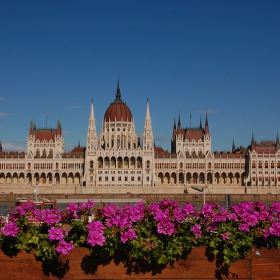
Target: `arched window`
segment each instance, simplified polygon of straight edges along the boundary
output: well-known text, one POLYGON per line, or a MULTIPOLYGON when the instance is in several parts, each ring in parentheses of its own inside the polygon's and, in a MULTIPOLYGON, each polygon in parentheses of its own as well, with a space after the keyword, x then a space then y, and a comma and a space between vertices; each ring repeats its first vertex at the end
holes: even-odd
POLYGON ((93 169, 93 165, 94 165, 92 160, 91 162, 90 160, 90 169, 93 169))

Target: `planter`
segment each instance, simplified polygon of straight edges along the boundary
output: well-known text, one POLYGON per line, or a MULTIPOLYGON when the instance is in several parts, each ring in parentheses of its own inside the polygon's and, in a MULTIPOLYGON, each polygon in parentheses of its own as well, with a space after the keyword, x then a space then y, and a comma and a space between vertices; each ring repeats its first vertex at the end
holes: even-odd
POLYGON ((84 248, 76 248, 68 255, 59 257, 60 262, 50 266, 43 264, 35 259, 33 252, 28 253, 24 251, 19 252, 16 256, 11 257, 7 256, 1 251, 0 254, 0 262, 1 272, 0 279, 27 279, 31 280, 46 279, 129 279, 207 279, 254 279, 252 280, 276 279, 280 279, 280 252, 276 250, 258 249, 252 250, 244 260, 240 260, 234 263, 229 267, 218 264, 207 252, 205 247, 194 248, 194 249, 182 259, 180 259, 172 265, 144 265, 140 262, 130 262, 124 259, 103 260, 90 258, 88 249, 84 248))

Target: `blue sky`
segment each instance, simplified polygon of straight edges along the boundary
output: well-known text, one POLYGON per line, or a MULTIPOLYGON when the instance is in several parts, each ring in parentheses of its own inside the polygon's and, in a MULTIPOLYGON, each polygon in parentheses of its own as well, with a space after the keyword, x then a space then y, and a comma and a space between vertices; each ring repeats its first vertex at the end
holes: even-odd
POLYGON ((102 119, 107 108, 114 99, 119 74, 122 98, 131 109, 138 134, 142 135, 145 115, 146 100, 149 99, 153 130, 157 145, 169 150, 174 118, 177 122, 180 112, 182 127, 189 127, 192 114, 191 127, 198 126, 201 117, 204 125, 207 110, 212 142, 212 151, 231 150, 233 138, 236 146, 249 146, 253 132, 256 140, 275 140, 280 127, 279 93, 280 89, 280 1, 169 1, 165 0, 157 1, 122 1, 70 1, 0 1, 0 138, 4 150, 26 151, 26 143, 31 119, 35 120, 37 127, 46 127, 46 113, 48 127, 56 127, 58 119, 61 119, 66 151, 78 144, 85 145, 91 102, 93 98, 98 133, 100 133, 102 119))

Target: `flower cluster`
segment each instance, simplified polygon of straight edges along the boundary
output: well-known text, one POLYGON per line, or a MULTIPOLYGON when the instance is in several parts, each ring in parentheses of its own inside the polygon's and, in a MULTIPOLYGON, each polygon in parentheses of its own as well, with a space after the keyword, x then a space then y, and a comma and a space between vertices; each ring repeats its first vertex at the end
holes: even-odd
POLYGON ((37 257, 50 260, 57 258, 59 254, 67 254, 75 247, 81 246, 89 248, 92 254, 100 254, 112 256, 117 252, 124 252, 134 258, 144 259, 150 262, 166 263, 175 260, 182 255, 184 250, 189 250, 196 246, 207 246, 214 255, 226 264, 230 264, 238 259, 243 258, 253 246, 264 246, 268 248, 280 248, 280 202, 275 202, 269 207, 260 202, 253 203, 249 201, 232 205, 228 210, 215 203, 207 202, 198 212, 192 204, 186 203, 181 207, 178 202, 166 199, 160 202, 149 203, 141 202, 133 204, 126 204, 123 208, 113 204, 107 204, 95 209, 93 201, 89 201, 80 205, 71 202, 63 212, 57 209, 37 211, 32 202, 28 202, 20 207, 16 207, 8 219, 0 219, 0 239, 4 245, 19 250, 29 250, 34 249, 37 257), (92 208, 94 212, 94 220, 88 219, 92 208))

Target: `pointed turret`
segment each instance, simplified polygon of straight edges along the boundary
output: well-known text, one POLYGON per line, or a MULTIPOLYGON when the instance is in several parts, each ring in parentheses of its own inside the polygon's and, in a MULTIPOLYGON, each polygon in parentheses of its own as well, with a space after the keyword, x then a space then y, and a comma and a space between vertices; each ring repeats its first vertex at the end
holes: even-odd
POLYGON ((208 119, 208 115, 206 110, 206 114, 205 127, 205 134, 207 135, 211 134, 209 132, 208 119))
POLYGON ((176 136, 176 123, 175 118, 174 116, 174 120, 173 131, 172 138, 173 140, 176 136))
POLYGON ((276 143, 277 144, 279 144, 280 143, 279 140, 279 136, 277 132, 276 143))
POLYGON ((116 95, 116 100, 121 100, 121 94, 120 89, 119 76, 118 78, 117 86, 116 95))
POLYGON ((0 153, 2 153, 2 141, 0 141, 0 153))
POLYGON ((182 133, 181 126, 180 114, 179 112, 178 120, 177 133, 179 135, 183 134, 182 133))
POLYGON ((252 134, 251 141, 251 145, 254 144, 255 144, 255 139, 253 133, 252 134))
POLYGON ((202 120, 200 115, 200 123, 199 128, 202 129, 202 120))
POLYGON ((232 153, 235 153, 236 149, 235 148, 235 143, 233 138, 232 149, 232 153))
POLYGON ((94 112, 93 99, 91 104, 90 111, 90 115, 88 127, 87 140, 87 148, 91 150, 93 150, 97 148, 97 138, 96 125, 95 121, 94 112))
POLYGON ((57 128, 57 135, 62 135, 62 128, 61 124, 60 119, 58 119, 57 128))
POLYGON ((33 122, 31 119, 30 124, 29 135, 33 135, 34 133, 34 127, 33 122))
POLYGON ((154 139, 153 136, 151 120, 150 113, 149 105, 149 101, 147 99, 146 112, 145 121, 144 125, 143 140, 143 149, 146 150, 150 150, 152 147, 154 143, 154 139))
POLYGON ((251 143, 251 150, 252 152, 255 148, 255 146, 256 142, 253 134, 252 132, 251 143))

